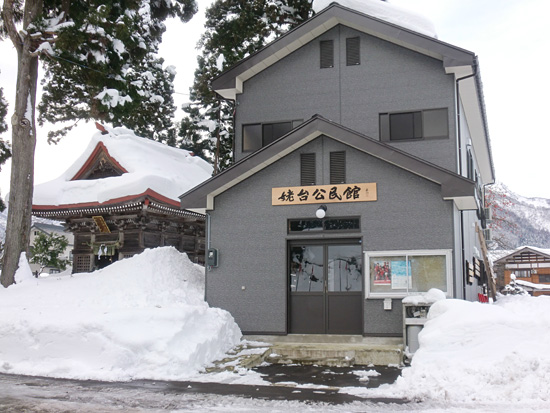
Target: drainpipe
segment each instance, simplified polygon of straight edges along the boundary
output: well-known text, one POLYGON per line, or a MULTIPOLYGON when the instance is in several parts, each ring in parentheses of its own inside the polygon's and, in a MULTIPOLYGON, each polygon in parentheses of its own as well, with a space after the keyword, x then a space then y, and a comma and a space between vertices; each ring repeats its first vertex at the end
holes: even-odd
MULTIPOLYGON (((211 218, 209 213, 205 211, 206 217, 206 254, 205 259, 207 258, 208 252, 211 246, 211 218)), ((211 271, 211 267, 207 266, 205 262, 205 280, 204 297, 205 303, 207 300, 206 294, 207 290, 206 286, 207 282, 207 274, 210 269, 211 271)))
MULTIPOLYGON (((459 174, 461 177, 463 172, 462 161, 462 151, 461 120, 460 101, 459 86, 459 82, 466 79, 476 76, 478 72, 478 61, 475 55, 473 67, 474 70, 472 74, 456 79, 456 90, 457 124, 458 150, 459 174)), ((466 293, 467 277, 465 265, 465 251, 464 228, 464 213, 461 209, 460 214, 461 247, 461 257, 463 273, 463 299, 466 299, 466 293)))

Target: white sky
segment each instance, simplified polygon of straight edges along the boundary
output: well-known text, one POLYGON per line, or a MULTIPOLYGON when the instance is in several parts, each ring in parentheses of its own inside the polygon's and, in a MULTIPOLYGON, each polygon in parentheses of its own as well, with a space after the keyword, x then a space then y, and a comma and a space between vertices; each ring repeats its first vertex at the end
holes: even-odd
MULTIPOLYGON (((389 0, 394 4, 408 8, 427 17, 434 23, 439 39, 474 52, 479 56, 497 180, 502 182, 521 195, 550 198, 550 173, 547 164, 550 151, 550 129, 537 126, 549 111, 550 87, 545 75, 550 47, 550 26, 547 20, 550 10, 550 3, 546 0, 389 0)), ((167 64, 175 65, 178 72, 174 86, 178 93, 175 97, 178 107, 186 101, 196 65, 196 44, 203 30, 204 19, 202 13, 212 0, 198 0, 200 11, 190 23, 168 22, 161 50, 167 64)), ((36 154, 35 183, 41 183, 59 177, 84 149, 95 130, 93 124, 82 125, 56 146, 49 146, 46 142, 47 127, 39 130, 36 154)), ((10 41, 0 42, 0 83, 9 102, 14 101, 16 74, 16 55, 10 41)), ((0 186, 3 196, 9 191, 9 164, 0 171, 0 186)))

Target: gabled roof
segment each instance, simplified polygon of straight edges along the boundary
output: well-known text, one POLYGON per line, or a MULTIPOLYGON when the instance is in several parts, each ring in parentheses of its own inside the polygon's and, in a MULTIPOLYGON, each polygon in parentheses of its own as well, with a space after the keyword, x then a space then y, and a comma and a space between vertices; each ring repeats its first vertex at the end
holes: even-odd
POLYGON ((84 152, 63 175, 52 181, 34 186, 33 211, 47 211, 119 205, 146 198, 175 208, 179 206, 178 196, 211 176, 212 168, 207 162, 187 151, 170 147, 161 143, 136 136, 133 132, 123 128, 105 129, 104 132, 95 134, 84 152))
POLYGON ((475 197, 475 183, 450 171, 414 156, 382 142, 375 140, 343 126, 316 115, 289 133, 238 162, 228 169, 192 189, 180 196, 181 208, 205 208, 209 210, 214 209, 214 197, 218 195, 311 141, 321 136, 326 136, 424 178, 441 186, 441 193, 444 200, 454 200, 459 209, 477 209, 475 197))
POLYGON ((244 82, 265 69, 334 27, 341 24, 442 61, 444 66, 448 72, 460 68, 472 74, 472 68, 475 64, 475 54, 471 52, 401 26, 360 12, 335 3, 332 4, 299 26, 280 37, 249 57, 242 60, 212 81, 212 88, 225 99, 235 99, 237 93, 242 93, 244 82))
MULTIPOLYGON (((545 249, 534 247, 527 246, 523 246, 518 248, 512 252, 494 261, 495 264, 504 263, 510 260, 523 255, 527 257, 531 256, 533 254, 546 262, 550 262, 550 249, 545 249)), ((527 263, 532 261, 524 261, 527 263)))

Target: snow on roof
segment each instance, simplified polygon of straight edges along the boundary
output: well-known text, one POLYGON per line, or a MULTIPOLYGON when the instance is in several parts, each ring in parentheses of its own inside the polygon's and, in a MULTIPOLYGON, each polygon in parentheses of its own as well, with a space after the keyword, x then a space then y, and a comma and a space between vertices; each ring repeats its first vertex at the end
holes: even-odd
POLYGON ((313 4, 313 8, 316 14, 333 3, 337 3, 343 6, 382 20, 398 25, 422 34, 432 37, 437 38, 433 23, 423 16, 415 13, 409 10, 383 1, 377 0, 314 0, 313 4))
POLYGON ((33 205, 57 206, 96 202, 102 203, 113 199, 142 194, 147 191, 151 190, 178 203, 178 196, 211 177, 212 168, 207 162, 185 150, 173 148, 161 143, 137 136, 131 131, 125 128, 105 128, 108 133, 103 135, 99 132, 94 135, 84 153, 58 179, 34 186, 33 205), (101 142, 108 152, 127 172, 120 176, 91 180, 72 180, 86 163, 96 148, 101 142))
POLYGON ((535 290, 546 290, 550 291, 550 284, 541 284, 533 283, 528 281, 520 280, 516 280, 516 283, 525 287, 531 288, 535 290))

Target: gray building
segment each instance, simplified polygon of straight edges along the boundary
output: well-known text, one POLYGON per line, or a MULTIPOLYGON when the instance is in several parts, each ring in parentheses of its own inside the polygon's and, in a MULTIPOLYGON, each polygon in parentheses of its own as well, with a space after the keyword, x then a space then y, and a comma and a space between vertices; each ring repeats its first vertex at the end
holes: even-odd
POLYGON ((487 294, 483 271, 484 185, 495 182, 477 59, 474 53, 334 3, 314 17, 223 73, 211 85, 221 97, 236 101, 234 153, 235 165, 180 196, 182 208, 199 209, 208 213, 207 243, 212 255, 206 274, 206 299, 212 305, 229 310, 245 334, 275 334, 306 333, 399 336, 403 333, 401 299, 437 288, 450 297, 478 300, 478 294, 487 294))

